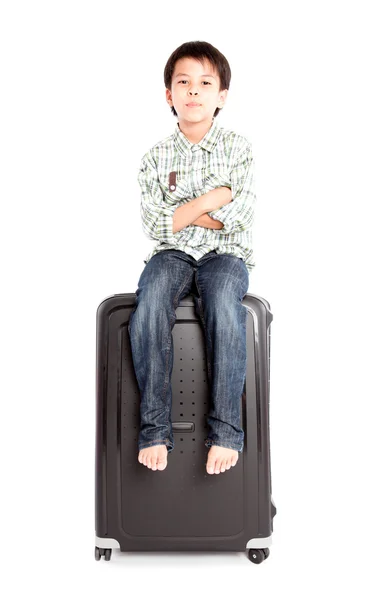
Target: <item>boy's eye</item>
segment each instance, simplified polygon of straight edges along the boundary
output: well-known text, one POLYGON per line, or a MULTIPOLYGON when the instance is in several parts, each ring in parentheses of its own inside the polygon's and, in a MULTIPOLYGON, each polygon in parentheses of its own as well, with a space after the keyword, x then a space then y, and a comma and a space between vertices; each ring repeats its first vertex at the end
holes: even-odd
MULTIPOLYGON (((184 83, 188 81, 189 80, 181 80, 177 83, 184 83)), ((207 83, 205 84, 211 85, 211 83, 207 81, 205 81, 201 83, 207 83)))

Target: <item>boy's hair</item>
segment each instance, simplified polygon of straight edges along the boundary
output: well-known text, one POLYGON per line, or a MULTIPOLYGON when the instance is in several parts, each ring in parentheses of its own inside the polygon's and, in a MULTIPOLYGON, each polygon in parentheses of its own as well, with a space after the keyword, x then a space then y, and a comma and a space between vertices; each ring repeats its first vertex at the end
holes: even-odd
MULTIPOLYGON (((220 86, 219 90, 229 89, 231 77, 231 72, 229 64, 227 60, 223 54, 211 44, 203 41, 194 41, 185 43, 180 46, 172 53, 167 62, 164 71, 164 82, 167 89, 171 90, 172 77, 176 62, 182 58, 193 58, 202 62, 206 59, 217 71, 220 78, 220 86)), ((220 112, 221 108, 217 107, 214 114, 214 118, 220 112)), ((173 105, 171 109, 174 116, 178 115, 173 105)))

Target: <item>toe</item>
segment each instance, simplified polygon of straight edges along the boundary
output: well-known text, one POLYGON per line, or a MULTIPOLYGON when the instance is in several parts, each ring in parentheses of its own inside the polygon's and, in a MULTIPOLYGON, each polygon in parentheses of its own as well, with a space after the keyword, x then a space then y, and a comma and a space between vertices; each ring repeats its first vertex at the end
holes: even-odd
POLYGON ((209 457, 207 462, 206 469, 209 474, 214 474, 215 470, 215 459, 213 459, 210 457, 209 457))
POLYGON ((221 462, 222 462, 220 458, 218 458, 215 463, 215 472, 216 474, 220 474, 220 470, 221 462))
POLYGON ((160 449, 159 450, 157 460, 157 468, 158 470, 162 470, 166 468, 167 464, 167 448, 165 447, 160 449))

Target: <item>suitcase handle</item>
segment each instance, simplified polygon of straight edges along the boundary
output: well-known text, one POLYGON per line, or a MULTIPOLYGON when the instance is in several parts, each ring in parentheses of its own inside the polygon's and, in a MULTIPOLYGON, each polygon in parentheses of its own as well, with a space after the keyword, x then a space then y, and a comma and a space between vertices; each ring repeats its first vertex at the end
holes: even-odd
POLYGON ((195 431, 195 427, 193 422, 173 422, 172 425, 173 432, 185 433, 186 432, 193 432, 195 431))

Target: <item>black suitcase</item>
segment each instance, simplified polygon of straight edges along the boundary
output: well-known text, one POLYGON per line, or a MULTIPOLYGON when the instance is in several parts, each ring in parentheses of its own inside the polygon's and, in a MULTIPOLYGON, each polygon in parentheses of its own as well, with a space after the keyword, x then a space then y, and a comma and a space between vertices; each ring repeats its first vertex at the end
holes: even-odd
POLYGON ((193 296, 189 295, 182 299, 176 310, 177 319, 172 331, 174 354, 172 381, 172 419, 175 448, 169 455, 167 469, 153 471, 138 462, 138 440, 140 394, 133 366, 128 330, 129 316, 135 305, 135 293, 110 295, 97 308, 95 509, 96 525, 95 558, 110 560, 112 547, 125 551, 245 551, 252 562, 259 563, 268 557, 276 511, 272 498, 270 462, 269 419, 270 357, 270 324, 273 318, 267 300, 247 293, 242 302, 247 309, 247 364, 246 379, 241 401, 241 425, 245 433, 244 448, 235 467, 219 474, 207 474, 205 466, 209 449, 204 444, 207 434, 206 417, 209 399, 204 332, 195 312, 193 296), (191 375, 184 380, 185 371, 191 375))

